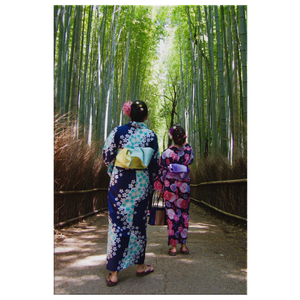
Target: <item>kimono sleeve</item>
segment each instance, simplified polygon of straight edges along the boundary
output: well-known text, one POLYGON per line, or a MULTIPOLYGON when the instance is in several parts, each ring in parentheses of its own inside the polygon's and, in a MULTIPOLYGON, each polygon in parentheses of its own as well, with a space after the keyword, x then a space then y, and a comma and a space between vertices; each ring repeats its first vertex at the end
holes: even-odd
POLYGON ((117 147, 116 138, 117 128, 115 128, 109 135, 106 140, 102 153, 103 153, 103 159, 106 166, 112 165, 113 164, 117 154, 117 147))
POLYGON ((154 133, 154 138, 150 147, 154 149, 153 157, 152 155, 150 166, 151 164, 151 171, 154 177, 156 176, 158 171, 159 155, 159 151, 157 139, 157 137, 154 133))
POLYGON ((159 160, 159 164, 158 173, 155 179, 154 184, 154 189, 158 191, 163 191, 165 177, 167 172, 167 166, 165 157, 164 153, 163 153, 159 160))
POLYGON ((189 144, 186 144, 186 147, 184 153, 185 153, 184 156, 184 165, 187 166, 192 164, 194 159, 193 149, 192 148, 189 144))

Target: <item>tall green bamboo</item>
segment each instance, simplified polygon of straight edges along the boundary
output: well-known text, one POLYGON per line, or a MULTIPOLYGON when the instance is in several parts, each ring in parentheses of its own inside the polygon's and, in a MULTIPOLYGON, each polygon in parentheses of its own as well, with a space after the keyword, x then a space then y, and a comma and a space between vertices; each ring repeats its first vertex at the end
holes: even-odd
MULTIPOLYGON (((105 68, 104 61, 105 63, 105 39, 106 27, 108 15, 108 7, 104 5, 103 12, 103 16, 101 22, 101 26, 100 33, 98 30, 98 75, 97 73, 98 81, 98 87, 99 93, 98 98, 97 121, 97 136, 99 139, 103 139, 104 133, 105 107, 106 109, 105 96, 105 80, 104 76, 105 68)), ((100 7, 98 10, 98 18, 100 13, 100 7)))
POLYGON ((62 114, 64 114, 68 112, 68 110, 66 102, 68 101, 67 98, 68 79, 69 71, 68 73, 69 67, 69 47, 71 20, 72 16, 73 6, 67 4, 66 8, 65 35, 64 47, 63 62, 63 67, 62 71, 63 75, 62 94, 62 98, 61 102, 62 114))
MULTIPOLYGON (((181 46, 183 42, 181 40, 182 33, 178 34, 179 47, 180 55, 180 71, 181 87, 181 91, 180 95, 181 95, 179 110, 179 122, 184 129, 186 130, 185 125, 185 121, 184 123, 185 117, 185 109, 186 95, 186 91, 184 87, 184 78, 182 64, 182 48, 181 46)), ((181 29, 181 22, 179 17, 179 25, 181 29)), ((179 10, 177 10, 178 15, 179 14, 179 10)))
POLYGON ((83 83, 80 95, 80 111, 78 123, 79 123, 79 128, 82 128, 82 133, 86 131, 87 127, 86 129, 84 125, 85 123, 86 103, 87 101, 88 103, 89 98, 87 98, 87 81, 88 73, 87 75, 88 70, 88 66, 90 55, 89 51, 90 49, 91 28, 92 20, 93 8, 92 4, 89 8, 88 24, 87 31, 86 35, 87 35, 86 41, 85 54, 85 59, 83 77, 83 83))
POLYGON ((247 69, 247 79, 245 87, 244 96, 245 102, 245 111, 246 133, 246 141, 247 145, 246 149, 247 165, 247 177, 250 177, 250 3, 246 2, 247 18, 247 22, 246 43, 246 47, 247 69))
POLYGON ((224 86, 223 69, 223 59, 220 34, 219 23, 218 6, 215 6, 215 16, 216 28, 217 38, 218 60, 218 72, 220 100, 221 110, 221 151, 224 156, 227 156, 228 150, 227 144, 226 125, 225 103, 225 90, 224 86))
POLYGON ((55 100, 57 110, 59 111, 61 107, 61 98, 62 88, 63 60, 64 40, 65 19, 65 8, 63 5, 60 7, 59 22, 59 37, 58 52, 57 67, 56 76, 57 80, 56 81, 55 92, 55 96, 56 102, 55 100))
MULTIPOLYGON (((153 89, 157 89, 156 84, 150 83, 155 57, 155 48, 162 32, 163 22, 151 13, 157 8, 141 6, 98 6, 91 6, 54 6, 54 22, 55 110, 72 111, 80 124, 92 139, 105 139, 108 131, 127 120, 120 112, 123 102, 137 98, 148 101, 150 113, 159 113, 159 106, 150 101, 159 101, 153 98, 153 89)), ((242 122, 246 129, 247 104, 247 75, 243 74, 247 71, 245 7, 178 6, 174 8, 176 21, 172 23, 175 27, 175 46, 165 63, 168 67, 172 91, 168 91, 169 95, 176 93, 176 114, 169 105, 170 114, 166 119, 169 127, 173 115, 173 122, 180 122, 185 128, 198 158, 202 156, 204 152, 211 153, 221 150, 224 155, 231 150, 229 143, 233 140, 245 153, 246 135, 239 135, 240 129, 231 127, 242 122), (241 52, 231 40, 231 33, 234 37, 233 41, 241 42, 241 52), (242 93, 238 102, 233 102, 237 93, 242 93), (236 21, 235 9, 238 9, 239 27, 236 21), (176 76, 181 79, 178 85, 173 85, 176 76), (233 113, 238 115, 238 122, 234 122, 233 113), (235 62, 234 66, 235 76, 232 70, 233 55, 235 62), (240 67, 240 55, 242 63, 240 67)), ((157 120, 149 125, 156 127, 157 120)))
POLYGON ((204 74, 203 70, 202 53, 202 44, 201 33, 203 30, 202 18, 201 15, 200 6, 198 6, 198 20, 199 24, 198 29, 198 43, 197 45, 198 55, 197 59, 198 63, 198 92, 199 112, 199 116, 198 123, 199 121, 200 143, 200 157, 204 156, 205 148, 205 117, 204 110, 205 112, 204 101, 204 74))
MULTIPOLYGON (((247 134, 247 37, 246 32, 245 11, 245 5, 239 6, 240 25, 241 45, 242 68, 243 82, 243 119, 244 125, 243 123, 244 135, 246 138, 247 134)), ((247 152, 247 140, 245 137, 245 143, 244 148, 246 154, 247 152)))
MULTIPOLYGON (((77 11, 75 6, 74 12, 73 23, 73 27, 72 34, 71 33, 70 36, 72 35, 71 43, 71 52, 69 60, 69 62, 66 90, 66 97, 64 110, 66 113, 72 110, 73 109, 69 107, 73 104, 72 103, 72 99, 71 101, 72 93, 72 80, 74 59, 75 43, 76 39, 75 38, 76 32, 76 28, 78 21, 76 15, 77 17, 77 11)), ((71 28, 71 23, 70 26, 71 28)))
POLYGON ((185 43, 183 35, 183 31, 182 34, 182 39, 184 54, 185 63, 186 81, 186 85, 188 104, 188 110, 185 109, 185 118, 184 116, 185 122, 185 129, 189 138, 191 138, 191 119, 188 114, 191 110, 190 103, 191 105, 191 86, 189 78, 189 73, 188 60, 187 53, 185 47, 185 43))
MULTIPOLYGON (((233 82, 234 84, 234 102, 233 100, 234 118, 233 120, 234 126, 233 149, 233 160, 236 160, 238 155, 238 126, 239 128, 238 119, 239 121, 238 114, 238 63, 238 52, 237 45, 233 45, 234 61, 234 70, 233 74, 234 78, 233 82)), ((235 26, 236 28, 235 19, 235 9, 233 5, 231 8, 232 26, 233 38, 234 44, 236 41, 236 35, 235 26)))
POLYGON ((104 135, 103 139, 106 140, 107 135, 110 130, 110 122, 108 122, 109 118, 109 116, 111 113, 109 99, 110 101, 110 96, 111 88, 110 90, 111 83, 111 79, 110 75, 111 71, 111 65, 112 59, 111 61, 112 54, 111 49, 115 23, 116 6, 114 4, 113 9, 111 22, 107 44, 107 49, 106 53, 105 66, 103 84, 104 82, 103 89, 103 99, 105 104, 104 135))
POLYGON ((185 117, 185 110, 184 112, 185 105, 186 93, 185 95, 184 80, 183 70, 182 55, 181 39, 181 35, 179 35, 178 38, 179 38, 180 56, 180 69, 181 87, 181 96, 179 110, 178 115, 179 113, 179 123, 181 123, 184 127, 184 123, 183 121, 185 117))
POLYGON ((188 20, 189 29, 190 37, 191 67, 192 67, 191 72, 191 83, 190 87, 191 91, 190 91, 189 112, 189 121, 190 119, 189 125, 190 129, 189 133, 191 138, 190 142, 193 148, 195 149, 195 143, 194 145, 195 139, 194 134, 194 130, 190 130, 195 126, 193 126, 195 119, 194 110, 195 112, 195 99, 196 87, 195 83, 196 79, 196 73, 195 64, 194 51, 193 41, 194 41, 191 27, 191 23, 189 10, 189 6, 186 6, 186 9, 188 20))
POLYGON ((77 115, 78 109, 78 100, 79 82, 79 78, 80 62, 79 57, 80 59, 80 50, 81 30, 82 10, 82 6, 76 6, 76 13, 75 18, 77 18, 76 22, 75 37, 75 53, 73 69, 73 76, 72 97, 72 114, 77 115))
MULTIPOLYGON (((127 43, 125 59, 124 73, 123 78, 122 85, 121 102, 123 105, 126 101, 127 88, 128 78, 128 66, 129 54, 130 46, 131 30, 131 26, 130 26, 128 35, 127 39, 127 43)), ((125 116, 126 115, 122 114, 122 123, 125 122, 125 116)))
MULTIPOLYGON (((228 50, 227 43, 227 36, 225 26, 224 10, 224 6, 222 4, 220 8, 221 10, 221 20, 223 36, 224 46, 225 55, 226 77, 226 83, 227 88, 226 89, 228 96, 228 102, 229 104, 232 103, 233 96, 232 95, 232 89, 231 70, 228 50)), ((232 109, 230 109, 230 114, 228 109, 227 108, 227 113, 228 115, 231 114, 230 120, 234 119, 232 113, 231 115, 232 109)), ((229 115, 228 118, 226 119, 229 119, 229 115)), ((229 124, 228 128, 230 126, 229 124)), ((226 129, 229 130, 229 129, 230 128, 226 129)))
POLYGON ((218 148, 217 127, 216 103, 216 92, 215 87, 214 66, 214 62, 213 41, 213 30, 212 25, 213 27, 212 20, 212 6, 209 6, 209 14, 207 11, 207 6, 205 6, 205 11, 207 26, 207 31, 209 43, 209 53, 210 63, 211 69, 210 69, 211 91, 211 97, 212 119, 212 148, 214 153, 216 153, 218 148))

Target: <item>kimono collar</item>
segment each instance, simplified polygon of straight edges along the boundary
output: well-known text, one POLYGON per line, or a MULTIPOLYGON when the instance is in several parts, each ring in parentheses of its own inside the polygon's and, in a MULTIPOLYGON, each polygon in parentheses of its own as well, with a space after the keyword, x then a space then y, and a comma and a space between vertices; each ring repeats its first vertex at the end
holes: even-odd
POLYGON ((132 127, 137 128, 143 129, 147 129, 147 126, 142 122, 131 121, 130 124, 132 127))

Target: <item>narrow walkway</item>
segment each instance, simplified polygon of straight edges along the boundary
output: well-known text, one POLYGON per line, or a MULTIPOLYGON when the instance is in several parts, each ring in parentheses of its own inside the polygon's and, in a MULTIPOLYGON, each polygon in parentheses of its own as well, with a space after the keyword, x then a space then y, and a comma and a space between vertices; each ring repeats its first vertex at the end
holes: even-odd
POLYGON ((247 294, 247 252, 246 237, 242 239, 236 235, 234 230, 223 230, 216 220, 207 214, 197 206, 191 203, 189 232, 187 245, 190 251, 190 255, 183 255, 179 253, 174 257, 168 256, 167 233, 166 226, 152 226, 148 225, 147 230, 148 241, 146 251, 146 263, 154 266, 155 272, 144 277, 136 277, 136 266, 132 266, 120 272, 118 285, 114 287, 106 287, 105 277, 108 273, 105 267, 107 231, 107 213, 99 214, 71 227, 60 230, 55 234, 54 265, 54 294, 197 294, 247 294))

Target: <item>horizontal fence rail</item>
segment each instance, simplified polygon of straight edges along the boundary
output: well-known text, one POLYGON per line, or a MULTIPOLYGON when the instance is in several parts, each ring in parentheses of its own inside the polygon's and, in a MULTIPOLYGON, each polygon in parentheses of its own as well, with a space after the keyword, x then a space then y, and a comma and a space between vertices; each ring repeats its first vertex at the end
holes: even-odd
MULTIPOLYGON (((51 197, 64 196, 68 196, 73 194, 77 195, 82 194, 86 194, 99 191, 106 191, 107 193, 108 188, 92 188, 94 189, 83 190, 61 191, 51 191, 51 197)), ((191 188, 195 188, 203 186, 207 186, 217 184, 221 184, 244 183, 250 183, 250 177, 245 179, 239 179, 227 180, 217 181, 203 182, 194 184, 190 184, 191 188)), ((235 218, 248 222, 250 222, 250 218, 246 218, 232 213, 227 212, 221 209, 214 206, 214 205, 207 203, 207 201, 196 199, 195 197, 191 197, 191 200, 201 203, 221 213, 229 216, 235 218)), ((103 203, 100 204, 101 207, 92 211, 87 214, 76 217, 66 221, 53 224, 50 225, 57 227, 63 226, 71 221, 85 217, 85 215, 91 215, 98 211, 105 209, 103 203)), ((65 201, 77 201, 80 199, 71 198, 69 197, 64 199, 64 201, 60 203, 57 202, 57 199, 55 199, 55 210, 50 214, 54 215, 58 214, 61 208, 65 205, 65 201)), ((59 218, 55 218, 57 222, 59 218)), ((106 195, 104 198, 106 199, 106 195)), ((82 198, 80 202, 82 202, 82 198)))
POLYGON ((247 221, 247 179, 236 179, 232 180, 214 181, 209 182, 205 182, 194 184, 190 184, 191 188, 191 200, 205 205, 221 213, 231 217, 245 221, 247 221))
POLYGON ((79 220, 91 215, 96 214, 101 211, 107 209, 107 196, 108 188, 95 188, 91 189, 85 190, 61 191, 54 191, 54 228, 62 227, 68 224, 79 220))
POLYGON ((105 188, 95 188, 93 189, 85 190, 81 190, 65 191, 54 191, 55 196, 56 195, 61 194, 69 194, 84 193, 88 193, 98 191, 106 191, 109 189, 105 188))
POLYGON ((231 214, 227 212, 221 210, 201 200, 196 199, 191 197, 191 198, 193 201, 201 203, 221 213, 229 216, 232 217, 242 220, 247 221, 247 218, 245 218, 231 214))
POLYGON ((191 187, 194 187, 202 185, 206 185, 219 184, 236 183, 240 183, 247 182, 247 179, 236 179, 234 180, 230 180, 218 181, 204 182, 196 184, 190 184, 191 187))
POLYGON ((72 219, 64 221, 54 225, 55 228, 58 228, 63 227, 71 223, 76 222, 82 219, 86 218, 90 216, 92 216, 100 212, 104 211, 108 209, 108 207, 104 207, 106 208, 101 209, 88 213, 84 215, 82 215, 72 219))

